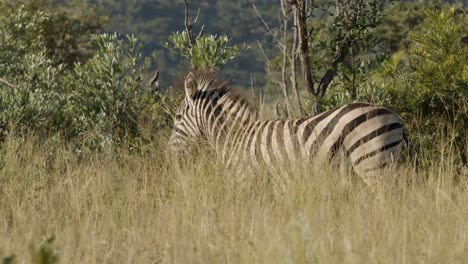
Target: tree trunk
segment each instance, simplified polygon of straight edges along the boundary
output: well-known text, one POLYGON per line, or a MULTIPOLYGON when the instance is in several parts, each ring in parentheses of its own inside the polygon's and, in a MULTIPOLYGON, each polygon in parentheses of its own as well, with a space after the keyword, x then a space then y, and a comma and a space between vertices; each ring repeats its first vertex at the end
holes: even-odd
MULTIPOLYGON (((298 43, 298 32, 297 28, 293 28, 293 45, 291 49, 290 62, 290 68, 291 66, 290 73, 290 79, 293 93, 296 100, 298 111, 300 115, 303 115, 303 110, 301 101, 297 85, 296 68, 297 64, 296 57, 296 52, 298 43)), ((296 10, 293 10, 294 14, 294 17, 296 17, 296 10)))
POLYGON ((281 84, 283 92, 285 98, 286 110, 289 119, 290 116, 291 118, 291 104, 289 96, 288 86, 288 82, 286 76, 286 72, 288 53, 288 26, 287 13, 286 13, 284 0, 280 0, 283 17, 283 45, 282 52, 283 54, 281 72, 281 84))
POLYGON ((311 70, 308 45, 309 31, 308 33, 306 10, 306 0, 297 0, 299 1, 294 1, 293 6, 295 10, 295 16, 296 26, 298 31, 299 47, 299 56, 301 65, 301 69, 304 85, 308 93, 312 96, 316 96, 314 88, 314 84, 312 75, 311 70))

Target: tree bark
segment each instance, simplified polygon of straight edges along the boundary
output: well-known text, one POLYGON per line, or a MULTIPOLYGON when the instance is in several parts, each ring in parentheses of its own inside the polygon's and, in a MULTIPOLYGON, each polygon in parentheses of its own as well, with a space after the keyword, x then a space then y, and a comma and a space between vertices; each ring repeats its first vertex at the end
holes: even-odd
MULTIPOLYGON (((292 91, 296 100, 298 111, 301 116, 303 114, 303 110, 301 101, 297 85, 296 69, 297 63, 296 58, 296 54, 298 43, 298 32, 297 28, 293 28, 293 44, 291 48, 290 63, 290 77, 291 81, 292 91)), ((292 17, 295 17, 296 10, 293 10, 294 16, 292 17)))
POLYGON ((304 85, 307 91, 312 97, 317 95, 314 88, 314 83, 311 71, 308 44, 309 34, 307 25, 306 4, 306 0, 295 0, 293 1, 289 0, 295 10, 295 16, 296 26, 298 31, 299 49, 299 56, 301 65, 301 69, 304 85))
POLYGON ((283 17, 283 27, 282 31, 283 35, 283 45, 282 52, 283 54, 281 72, 281 80, 283 93, 285 98, 286 110, 289 119, 290 116, 291 118, 291 104, 289 96, 288 86, 288 82, 286 76, 286 72, 288 53, 288 22, 287 15, 285 7, 285 0, 280 0, 283 17))

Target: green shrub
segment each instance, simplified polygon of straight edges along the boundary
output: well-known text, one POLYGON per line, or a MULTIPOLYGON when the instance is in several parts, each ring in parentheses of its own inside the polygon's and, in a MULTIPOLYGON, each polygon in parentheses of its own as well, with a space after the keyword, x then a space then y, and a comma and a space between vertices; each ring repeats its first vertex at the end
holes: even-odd
POLYGON ((132 36, 122 37, 116 34, 93 35, 91 39, 96 51, 86 62, 78 62, 67 68, 48 57, 49 52, 45 43, 44 33, 41 24, 49 19, 44 12, 30 12, 20 8, 13 13, 0 21, 0 66, 0 76, 4 81, 0 83, 0 126, 2 134, 11 133, 35 133, 40 139, 51 138, 73 142, 76 146, 97 149, 131 142, 142 137, 141 130, 142 126, 150 126, 153 130, 165 128, 170 124, 171 114, 167 106, 172 101, 149 88, 144 81, 144 76, 152 62, 152 58, 144 58, 138 46, 137 39, 132 36))
POLYGON ((84 136, 96 144, 111 143, 120 143, 127 137, 135 137, 138 133, 138 114, 146 107, 146 103, 152 95, 150 89, 144 89, 144 74, 152 61, 144 58, 137 48, 137 39, 129 35, 124 39, 120 39, 117 34, 105 34, 93 37, 98 49, 94 56, 84 64, 76 63, 74 69, 66 74, 64 82, 69 84, 68 92, 70 105, 65 112, 70 123, 72 136, 84 136))
POLYGON ((386 52, 391 54, 407 48, 411 45, 412 42, 409 36, 410 31, 418 30, 419 27, 426 17, 425 12, 426 9, 436 9, 438 5, 437 5, 436 1, 420 1, 408 2, 396 1, 385 11, 385 15, 383 18, 382 24, 374 29, 375 33, 382 42, 381 44, 386 52))
POLYGON ((46 46, 47 52, 47 57, 51 58, 56 64, 64 64, 71 67, 77 61, 85 61, 90 58, 95 50, 91 41, 91 34, 100 32, 107 22, 107 17, 103 14, 103 10, 100 5, 91 3, 90 1, 73 0, 63 1, 41 0, 24 0, 20 1, 0 1, 0 17, 9 17, 11 13, 15 13, 19 9, 33 14, 39 11, 43 14, 42 19, 39 23, 35 23, 35 27, 39 29, 20 33, 17 37, 22 38, 40 35, 42 44, 46 46))
POLYGON ((48 19, 45 13, 41 12, 31 13, 21 8, 0 22, 0 76, 14 85, 0 84, 0 127, 3 132, 9 127, 14 127, 24 132, 33 126, 36 132, 44 136, 54 131, 54 125, 62 119, 61 110, 65 100, 59 78, 59 74, 63 69, 62 65, 54 66, 54 62, 46 56, 48 52, 45 46, 44 37, 41 24, 48 19))
POLYGON ((196 41, 192 46, 189 38, 186 32, 177 32, 171 35, 169 39, 169 42, 165 43, 165 47, 174 51, 180 56, 186 58, 191 64, 193 68, 201 68, 213 70, 216 70, 223 65, 239 56, 241 52, 245 51, 248 47, 244 44, 240 46, 236 45, 229 45, 230 39, 225 35, 220 36, 212 35, 198 37, 196 41))
POLYGON ((389 105, 391 100, 388 91, 375 81, 373 77, 377 69, 385 58, 385 56, 380 54, 372 55, 364 55, 356 56, 351 53, 349 60, 350 62, 340 65, 336 78, 336 84, 320 101, 320 102, 324 109, 331 109, 337 106, 353 102, 368 102, 383 105, 389 105))
POLYGON ((408 50, 396 54, 383 64, 381 82, 384 89, 388 91, 391 98, 391 105, 407 119, 421 117, 417 121, 418 129, 416 135, 423 141, 425 146, 430 147, 435 138, 439 136, 442 132, 454 140, 463 153, 466 146, 466 132, 468 128, 468 68, 466 63, 468 59, 468 47, 462 40, 466 33, 467 18, 463 12, 458 12, 453 8, 446 8, 442 11, 426 10, 427 19, 421 24, 421 29, 410 33, 411 44, 408 50))

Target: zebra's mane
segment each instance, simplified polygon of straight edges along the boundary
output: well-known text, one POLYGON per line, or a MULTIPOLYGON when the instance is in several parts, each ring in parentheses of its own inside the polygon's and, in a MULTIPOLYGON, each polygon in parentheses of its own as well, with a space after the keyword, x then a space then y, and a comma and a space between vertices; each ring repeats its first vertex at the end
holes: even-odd
POLYGON ((226 81, 219 77, 219 76, 216 72, 207 70, 192 70, 191 72, 193 73, 197 82, 198 90, 200 91, 213 92, 217 91, 217 92, 228 97, 226 98, 236 102, 240 102, 243 105, 247 105, 252 112, 256 113, 258 110, 248 99, 243 96, 237 91, 231 88, 226 81))
POLYGON ((194 74, 198 86, 198 90, 205 91, 209 91, 222 90, 226 91, 231 89, 227 86, 227 82, 219 77, 215 72, 206 70, 195 70, 191 72, 194 74))

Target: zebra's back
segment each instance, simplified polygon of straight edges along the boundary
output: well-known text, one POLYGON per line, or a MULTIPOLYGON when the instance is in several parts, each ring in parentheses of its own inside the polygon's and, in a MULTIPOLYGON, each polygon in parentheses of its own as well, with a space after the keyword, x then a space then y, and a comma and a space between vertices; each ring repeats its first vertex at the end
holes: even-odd
MULTIPOLYGON (((294 120, 283 120, 257 121, 247 128, 235 139, 237 146, 234 150, 235 156, 253 161, 257 165, 262 162, 268 165, 276 165, 291 161, 312 159, 316 157, 330 159, 339 151, 343 151, 355 170, 368 184, 373 185, 373 178, 378 174, 381 168, 388 165, 398 158, 406 140, 405 131, 403 124, 397 115, 384 107, 363 103, 353 103, 310 117, 294 120)), ((231 163, 238 160, 230 160, 231 163)))

